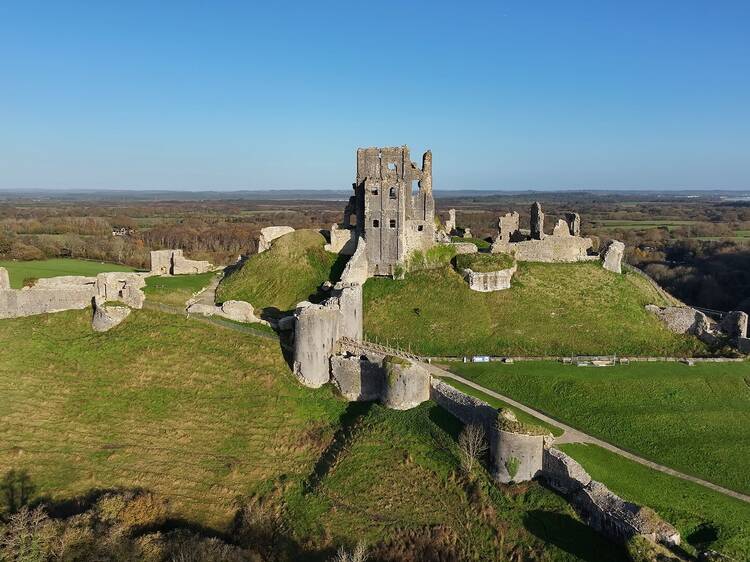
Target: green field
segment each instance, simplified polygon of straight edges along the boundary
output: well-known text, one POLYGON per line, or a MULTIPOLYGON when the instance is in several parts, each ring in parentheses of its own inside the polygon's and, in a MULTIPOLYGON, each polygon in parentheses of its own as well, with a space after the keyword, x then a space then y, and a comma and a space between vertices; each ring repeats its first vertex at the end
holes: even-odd
POLYGON ((84 260, 61 258, 43 260, 29 261, 0 261, 0 266, 8 270, 12 288, 21 288, 25 278, 44 278, 67 275, 88 276, 94 276, 99 273, 113 271, 135 271, 130 267, 118 264, 84 260))
POLYGON ((518 362, 512 365, 498 363, 476 364, 452 363, 451 370, 488 388, 536 408, 572 426, 655 461, 745 494, 750 493, 750 473, 746 468, 746 459, 750 457, 750 363, 699 363, 692 367, 677 363, 641 363, 603 368, 579 367, 552 362, 518 362))
POLYGON ((91 332, 89 312, 75 311, 0 321, 0 348, 13 350, 0 364, 0 476, 14 470, 28 474, 33 497, 66 500, 98 489, 141 488, 168 499, 173 513, 183 521, 209 532, 230 532, 238 509, 248 508, 259 533, 266 527, 282 560, 328 560, 337 544, 353 544, 360 536, 371 545, 377 559, 423 559, 419 549, 433 548, 456 559, 531 559, 543 561, 625 560, 623 550, 608 543, 580 522, 565 501, 535 483, 497 489, 481 470, 470 480, 458 473, 457 421, 430 401, 406 413, 368 404, 346 404, 328 389, 312 390, 301 387, 290 373, 276 342, 180 317, 141 309, 108 333, 91 332))
POLYGON ((146 278, 146 286, 144 290, 148 300, 152 302, 159 302, 177 306, 181 306, 197 292, 208 285, 212 278, 218 273, 212 272, 209 272, 201 274, 170 276, 152 276, 146 278))
POLYGON ((606 219, 593 221, 594 227, 609 229, 634 230, 665 227, 670 231, 680 227, 692 225, 701 223, 700 221, 686 220, 672 220, 668 219, 660 220, 628 220, 606 219))
POLYGON ((634 274, 617 275, 605 270, 597 263, 558 264, 520 263, 510 289, 488 293, 472 292, 462 277, 451 268, 411 273, 403 280, 370 278, 364 286, 364 325, 367 338, 390 343, 431 356, 458 356, 478 354, 533 356, 566 356, 572 354, 688 355, 705 352, 705 348, 696 338, 672 334, 643 307, 648 303, 662 304, 662 298, 645 279, 634 274))
POLYGON ((276 239, 269 250, 251 257, 237 270, 227 275, 222 281, 217 290, 217 300, 221 302, 227 300, 243 300, 251 303, 257 309, 265 309, 266 314, 274 315, 281 311, 293 310, 299 302, 307 300, 319 301, 322 297, 319 293, 320 286, 325 280, 337 281, 348 258, 324 251, 325 238, 315 230, 299 230, 276 239))
POLYGON ((717 550, 735 560, 750 560, 750 504, 723 495, 703 487, 651 469, 593 445, 577 444, 565 444, 558 447, 573 457, 588 471, 593 478, 602 482, 614 492, 627 500, 651 507, 681 531, 683 548, 694 554, 698 551, 710 549, 717 550))

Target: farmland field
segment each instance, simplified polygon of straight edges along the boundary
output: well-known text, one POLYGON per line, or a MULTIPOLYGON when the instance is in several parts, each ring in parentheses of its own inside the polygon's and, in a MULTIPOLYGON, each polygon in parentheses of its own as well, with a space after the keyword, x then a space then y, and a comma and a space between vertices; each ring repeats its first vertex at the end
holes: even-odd
POLYGON ((697 339, 671 333, 643 307, 650 303, 661 304, 664 300, 645 279, 634 274, 616 275, 604 270, 599 263, 559 264, 521 263, 509 290, 486 293, 472 291, 460 275, 450 268, 409 273, 404 280, 370 278, 364 286, 364 327, 367 338, 385 341, 431 356, 454 356, 480 354, 499 355, 562 356, 577 354, 687 355, 705 353, 705 347, 697 339))
POLYGON ((581 523, 563 499, 532 482, 509 491, 494 487, 481 469, 471 483, 458 473, 457 421, 430 401, 408 412, 388 410, 375 404, 346 404, 327 388, 313 390, 301 387, 291 375, 276 342, 176 316, 140 309, 111 331, 101 334, 91 332, 89 312, 77 311, 0 321, 0 348, 15 350, 0 363, 0 475, 25 474, 34 498, 65 500, 97 490, 141 488, 168 499, 174 514, 211 532, 230 532, 238 509, 251 504, 259 524, 269 525, 285 554, 280 560, 329 560, 334 547, 363 538, 381 558, 396 559, 407 545, 431 544, 459 559, 518 559, 522 553, 541 561, 625 560, 624 550, 609 543, 581 523))
POLYGON ((649 506, 678 528, 683 538, 683 546, 688 550, 717 550, 737 560, 750 560, 750 504, 723 495, 703 487, 648 468, 594 445, 578 444, 562 444, 559 448, 576 459, 590 474, 593 478, 602 482, 614 492, 627 500, 649 506))
POLYGON ((486 387, 540 410, 586 432, 663 464, 746 494, 750 492, 750 473, 746 470, 745 461, 750 455, 750 363, 699 363, 692 367, 677 363, 641 363, 597 369, 571 366, 553 362, 518 362, 510 366, 498 363, 478 364, 451 364, 451 370, 486 387))
POLYGON ((12 288, 21 288, 25 278, 44 278, 67 275, 94 276, 99 273, 113 271, 135 271, 130 267, 118 264, 76 259, 59 258, 31 261, 14 261, 10 260, 0 261, 0 266, 8 270, 12 288))

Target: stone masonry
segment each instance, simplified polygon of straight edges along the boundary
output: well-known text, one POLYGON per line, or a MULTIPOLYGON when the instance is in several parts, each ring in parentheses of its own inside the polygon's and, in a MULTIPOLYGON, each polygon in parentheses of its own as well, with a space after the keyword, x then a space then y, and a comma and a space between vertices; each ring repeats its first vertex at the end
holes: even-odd
POLYGON ((215 268, 207 261, 192 260, 185 258, 181 249, 170 249, 168 250, 159 250, 150 252, 151 262, 151 268, 150 273, 153 275, 172 275, 207 273, 215 268))
POLYGON ((405 145, 401 147, 361 148, 357 150, 357 174, 354 186, 355 195, 351 197, 345 213, 345 225, 352 227, 366 240, 369 275, 393 275, 396 266, 404 263, 410 252, 414 250, 427 250, 435 244, 435 207, 432 192, 432 155, 429 150, 423 155, 421 168, 411 162, 409 150, 405 145), (357 222, 351 226, 352 215, 357 222))

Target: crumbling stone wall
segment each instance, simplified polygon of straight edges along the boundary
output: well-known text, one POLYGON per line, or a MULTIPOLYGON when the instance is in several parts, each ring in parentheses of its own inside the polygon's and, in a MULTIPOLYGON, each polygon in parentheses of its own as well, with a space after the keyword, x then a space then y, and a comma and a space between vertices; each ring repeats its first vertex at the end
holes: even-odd
POLYGON ((261 253, 269 249, 273 241, 278 238, 289 233, 294 232, 294 228, 287 226, 272 226, 261 229, 258 244, 257 253, 261 253))
POLYGON ((11 289, 9 275, 6 269, 0 266, 0 290, 6 290, 11 289))
POLYGON ((520 482, 533 479, 542 469, 542 463, 544 444, 544 435, 529 435, 509 432, 499 428, 495 428, 490 435, 490 453, 492 460, 493 478, 501 483, 520 482))
POLYGON ((355 283, 363 285, 367 281, 369 268, 368 265, 366 243, 363 238, 359 238, 356 250, 352 255, 347 263, 341 276, 341 282, 351 284, 355 283))
POLYGON ((455 209, 449 209, 448 213, 449 217, 445 223, 445 231, 449 234, 453 233, 456 229, 456 213, 455 209))
POLYGON ((219 305, 212 305, 199 302, 194 302, 187 307, 186 312, 194 314, 200 314, 204 316, 217 316, 238 322, 249 323, 261 323, 269 326, 269 322, 256 317, 254 313, 254 307, 246 301, 228 300, 219 305))
POLYGON ((603 260, 603 268, 607 270, 618 274, 622 273, 622 263, 625 247, 624 243, 616 240, 612 240, 607 247, 604 253, 603 260))
POLYGON ((497 414, 497 409, 483 401, 458 390, 437 378, 433 378, 431 382, 430 399, 446 410, 465 424, 477 424, 483 427, 487 436, 496 422, 497 414))
POLYGON ((489 292, 508 289, 511 287, 511 279, 517 270, 517 266, 515 263, 512 268, 489 272, 476 272, 470 269, 463 269, 462 274, 464 278, 468 283, 471 290, 482 292, 489 292))
POLYGON ((402 410, 413 408, 430 399, 430 381, 431 377, 424 367, 406 360, 397 360, 386 358, 383 364, 385 371, 384 387, 381 398, 383 405, 391 409, 402 410))
POLYGON ((335 352, 335 345, 342 336, 357 340, 362 340, 362 287, 356 284, 350 285, 337 284, 331 297, 319 304, 313 304, 305 302, 299 304, 295 312, 294 353, 294 373, 303 385, 318 388, 330 380, 330 358, 335 352))
POLYGON ((349 205, 355 211, 357 232, 366 240, 369 275, 393 275, 396 265, 403 264, 411 251, 429 249, 435 242, 435 211, 432 193, 432 156, 430 150, 424 154, 421 169, 411 162, 408 146, 401 147, 361 148, 357 150, 357 178, 353 185, 355 194, 349 205))
POLYGON ((493 242, 491 249, 491 253, 512 253, 518 261, 545 262, 571 262, 595 260, 597 256, 588 255, 593 245, 592 239, 580 237, 580 217, 574 213, 566 213, 565 218, 558 220, 551 235, 544 234, 544 215, 540 203, 536 202, 531 207, 531 227, 527 234, 519 228, 519 218, 518 213, 509 213, 500 218, 498 222, 498 233, 493 242))
POLYGON ((357 231, 353 228, 339 228, 338 224, 333 224, 330 229, 328 235, 330 242, 324 246, 324 250, 341 255, 353 255, 358 245, 358 240, 357 231))
POLYGON ((213 270, 213 266, 207 261, 192 260, 185 258, 181 249, 173 249, 169 250, 159 250, 150 252, 151 262, 150 274, 155 275, 170 275, 193 274, 205 273, 209 271, 213 270))
MULTIPOLYGON (((93 297, 100 297, 105 300, 118 300, 134 308, 141 308, 145 297, 141 290, 146 284, 141 274, 123 272, 102 273, 95 277, 67 276, 39 279, 33 287, 27 287, 17 290, 9 288, 0 289, 0 318, 11 318, 86 308, 91 305, 93 297)), ((7 271, 0 267, 0 279, 7 275, 7 271)))
POLYGON ((380 400, 385 383, 385 372, 382 366, 383 356, 365 355, 348 354, 338 354, 331 357, 331 380, 345 399, 349 401, 371 401, 380 400))
POLYGON ((105 299, 102 297, 94 297, 92 303, 93 312, 92 325, 92 329, 97 332, 104 332, 109 330, 118 325, 130 315, 132 309, 128 307, 105 305, 105 299))

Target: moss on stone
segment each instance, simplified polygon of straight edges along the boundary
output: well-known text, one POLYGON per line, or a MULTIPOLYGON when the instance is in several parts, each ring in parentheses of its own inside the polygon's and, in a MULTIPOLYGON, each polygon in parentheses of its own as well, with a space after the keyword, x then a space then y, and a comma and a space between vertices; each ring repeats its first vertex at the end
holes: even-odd
POLYGON ((546 428, 532 424, 518 421, 514 414, 509 410, 500 408, 498 412, 496 423, 498 429, 508 432, 513 433, 529 435, 550 435, 550 432, 546 428))

